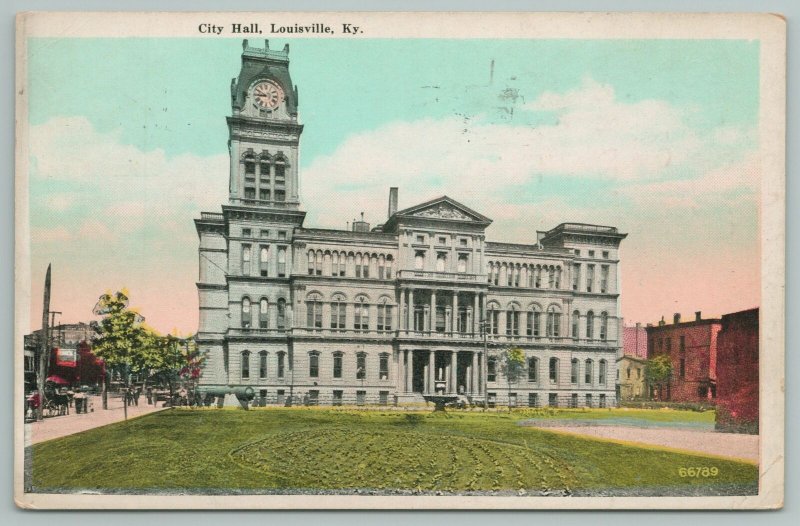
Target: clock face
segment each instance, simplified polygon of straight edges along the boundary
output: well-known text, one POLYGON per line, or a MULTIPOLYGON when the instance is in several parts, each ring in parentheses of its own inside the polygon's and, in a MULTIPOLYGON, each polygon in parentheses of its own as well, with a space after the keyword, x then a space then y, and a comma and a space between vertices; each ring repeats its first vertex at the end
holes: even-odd
POLYGON ((260 108, 270 110, 276 109, 284 99, 284 94, 280 87, 272 82, 265 81, 257 84, 253 90, 253 98, 256 105, 260 108))

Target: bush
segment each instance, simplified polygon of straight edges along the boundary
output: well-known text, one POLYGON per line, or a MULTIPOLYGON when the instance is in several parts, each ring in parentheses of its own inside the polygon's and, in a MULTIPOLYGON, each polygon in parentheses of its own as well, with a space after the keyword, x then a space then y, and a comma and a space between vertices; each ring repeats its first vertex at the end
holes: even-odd
POLYGON ((716 406, 712 403, 702 402, 675 402, 653 401, 641 400, 643 401, 627 400, 621 400, 618 407, 642 409, 664 409, 685 410, 701 412, 715 410, 716 406))

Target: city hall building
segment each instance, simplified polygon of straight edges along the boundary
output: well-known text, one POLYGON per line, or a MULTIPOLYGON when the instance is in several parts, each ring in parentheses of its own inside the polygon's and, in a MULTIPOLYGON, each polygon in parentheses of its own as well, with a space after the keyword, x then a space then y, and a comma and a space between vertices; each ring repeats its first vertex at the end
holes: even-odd
POLYGON ((305 225, 299 192, 298 152, 303 125, 298 122, 298 92, 289 75, 288 45, 282 50, 252 47, 245 40, 240 74, 231 83, 232 112, 229 117, 230 181, 228 201, 220 212, 204 212, 195 221, 199 239, 199 328, 196 342, 207 357, 199 385, 211 393, 251 386, 257 404, 398 404, 422 402, 426 393, 460 394, 476 403, 528 406, 602 406, 615 404, 616 359, 621 343, 618 246, 626 236, 614 227, 569 223, 535 234, 528 245, 487 241, 485 231, 493 220, 447 196, 398 210, 398 188, 390 188, 386 221, 372 228, 362 219, 346 229, 323 229, 305 225), (510 348, 522 348, 527 361, 523 375, 508 388, 499 354, 510 348))

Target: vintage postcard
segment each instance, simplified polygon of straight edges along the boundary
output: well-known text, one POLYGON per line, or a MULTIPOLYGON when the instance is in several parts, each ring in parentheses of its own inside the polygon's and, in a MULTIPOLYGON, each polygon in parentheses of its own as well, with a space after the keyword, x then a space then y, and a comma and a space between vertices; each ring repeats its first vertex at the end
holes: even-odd
POLYGON ((783 506, 785 20, 772 14, 285 13, 25 13, 17 19, 16 324, 16 503, 25 508, 595 508, 770 509, 783 506))

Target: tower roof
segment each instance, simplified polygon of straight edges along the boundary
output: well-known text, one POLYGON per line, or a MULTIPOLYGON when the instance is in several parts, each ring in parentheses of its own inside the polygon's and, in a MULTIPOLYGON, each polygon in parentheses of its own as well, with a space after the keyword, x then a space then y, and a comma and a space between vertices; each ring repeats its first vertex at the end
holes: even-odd
POLYGON ((265 48, 252 47, 246 39, 242 43, 243 48, 241 69, 238 77, 232 79, 231 86, 232 108, 240 111, 244 106, 247 96, 248 89, 258 80, 269 79, 279 84, 283 90, 285 96, 287 113, 297 116, 298 94, 297 88, 293 85, 289 72, 289 47, 287 43, 282 50, 269 50, 269 40, 264 40, 265 48))

